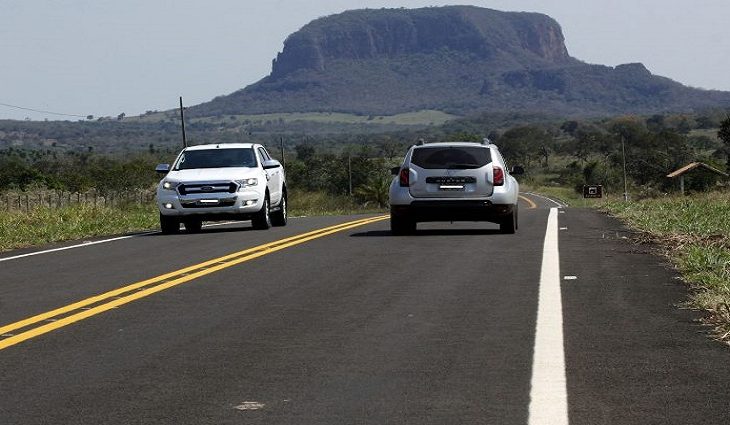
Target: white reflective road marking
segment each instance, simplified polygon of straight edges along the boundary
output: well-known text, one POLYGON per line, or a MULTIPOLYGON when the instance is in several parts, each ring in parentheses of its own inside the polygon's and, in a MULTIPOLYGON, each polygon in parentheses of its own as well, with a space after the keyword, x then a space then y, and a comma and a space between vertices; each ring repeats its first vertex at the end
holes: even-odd
MULTIPOLYGON (((3 262, 27 257, 45 254, 73 249, 80 248, 127 239, 154 234, 161 233, 158 231, 151 231, 140 233, 95 241, 89 241, 78 244, 57 248, 39 251, 18 255, 2 258, 0 258, 0 262, 3 262)), ((222 222, 220 223, 213 223, 202 226, 204 228, 228 225, 237 223, 239 222, 222 222)), ((301 217, 289 217, 289 219, 299 218, 301 217)))
POLYGON ((99 244, 122 240, 136 237, 140 236, 153 234, 159 232, 146 232, 144 233, 136 234, 90 242, 86 242, 79 244, 57 248, 23 254, 4 258, 0 258, 0 262, 8 261, 32 256, 67 250, 78 248, 91 246, 99 244))
POLYGON ((539 290, 538 309, 531 386, 528 425, 569 425, 564 351, 562 308, 559 262, 557 208, 551 208, 549 215, 543 250, 543 256, 539 290))
POLYGON ((241 411, 254 410, 259 410, 264 408, 265 404, 259 402, 251 401, 246 401, 241 404, 233 408, 241 411))
POLYGON ((563 208, 567 206, 565 204, 545 196, 531 192, 525 192, 525 194, 527 194, 541 198, 549 201, 557 205, 558 208, 563 208))

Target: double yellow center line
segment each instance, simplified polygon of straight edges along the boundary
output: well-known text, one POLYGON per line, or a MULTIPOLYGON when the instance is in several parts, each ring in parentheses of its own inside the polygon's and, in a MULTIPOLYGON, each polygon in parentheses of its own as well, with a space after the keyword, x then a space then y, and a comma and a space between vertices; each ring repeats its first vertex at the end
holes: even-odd
POLYGON ((98 295, 13 323, 0 327, 0 350, 107 311, 195 279, 274 252, 338 232, 384 220, 389 216, 377 216, 336 225, 301 234, 244 250, 129 285, 98 295))

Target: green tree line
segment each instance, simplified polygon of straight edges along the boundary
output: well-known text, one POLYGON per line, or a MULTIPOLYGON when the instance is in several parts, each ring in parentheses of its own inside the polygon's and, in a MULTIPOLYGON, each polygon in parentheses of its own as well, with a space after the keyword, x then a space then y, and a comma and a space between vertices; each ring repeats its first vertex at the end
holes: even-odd
MULTIPOLYGON (((624 150, 629 183, 648 195, 671 191, 674 183, 666 178, 666 174, 692 161, 701 161, 730 172, 730 116, 711 115, 681 115, 627 116, 601 119, 565 120, 548 120, 500 127, 488 116, 456 121, 439 127, 379 134, 307 135, 289 136, 284 145, 286 168, 290 189, 335 194, 351 194, 363 202, 384 205, 390 180, 389 168, 399 163, 408 147, 421 137, 427 141, 481 141, 486 134, 498 145, 510 164, 525 166, 528 182, 581 188, 583 184, 603 184, 607 190, 617 193, 623 190, 622 174, 624 150)), ((11 148, 0 149, 0 191, 21 190, 38 187, 74 192, 95 189, 102 192, 152 188, 160 178, 153 170, 157 163, 172 162, 178 149, 173 147, 157 147, 151 142, 147 147, 126 155, 97 153, 92 150, 35 149, 11 148)), ((690 176, 687 186, 689 190, 704 190, 716 184, 715 176, 690 176)), ((269 135, 263 142, 275 156, 280 156, 279 138, 269 135)))

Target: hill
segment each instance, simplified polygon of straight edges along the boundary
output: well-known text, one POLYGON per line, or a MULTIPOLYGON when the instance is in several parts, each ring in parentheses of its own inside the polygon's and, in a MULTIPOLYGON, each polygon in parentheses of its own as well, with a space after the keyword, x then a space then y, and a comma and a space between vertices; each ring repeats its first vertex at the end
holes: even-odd
POLYGON ((303 112, 338 112, 362 115, 389 115, 425 110, 435 110, 465 116, 477 112, 539 112, 554 115, 606 115, 628 113, 646 114, 730 106, 730 93, 695 89, 653 74, 640 63, 622 65, 615 67, 588 64, 569 56, 559 24, 549 16, 533 13, 504 12, 471 6, 449 6, 415 9, 355 10, 314 20, 287 38, 282 52, 273 60, 271 74, 249 87, 191 108, 191 116, 205 116, 303 112))

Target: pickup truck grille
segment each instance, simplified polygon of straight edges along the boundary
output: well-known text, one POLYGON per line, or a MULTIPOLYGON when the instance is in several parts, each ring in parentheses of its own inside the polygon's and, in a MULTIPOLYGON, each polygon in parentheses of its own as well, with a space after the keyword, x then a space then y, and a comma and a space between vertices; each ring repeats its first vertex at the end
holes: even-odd
POLYGON ((184 183, 179 185, 177 189, 180 195, 205 194, 235 193, 238 188, 237 184, 233 182, 216 182, 212 183, 184 183))
POLYGON ((182 201, 181 204, 183 208, 207 208, 230 207, 235 205, 236 199, 223 199, 216 203, 207 203, 199 200, 197 201, 182 201))

